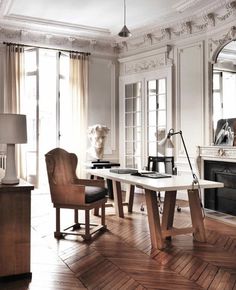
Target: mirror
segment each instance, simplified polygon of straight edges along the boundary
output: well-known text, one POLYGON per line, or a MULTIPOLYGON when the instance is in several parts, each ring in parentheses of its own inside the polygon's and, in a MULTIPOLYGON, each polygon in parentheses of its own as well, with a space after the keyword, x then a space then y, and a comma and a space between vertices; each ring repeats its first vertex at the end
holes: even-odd
POLYGON ((213 119, 214 145, 221 145, 236 146, 236 41, 232 41, 225 45, 218 55, 215 63, 213 66, 213 89, 212 94, 213 98, 212 102, 213 108, 213 119))

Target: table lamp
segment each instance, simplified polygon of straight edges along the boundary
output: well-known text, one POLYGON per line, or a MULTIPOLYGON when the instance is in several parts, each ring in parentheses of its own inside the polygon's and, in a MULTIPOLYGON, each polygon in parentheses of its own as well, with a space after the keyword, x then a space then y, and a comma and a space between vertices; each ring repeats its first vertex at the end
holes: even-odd
POLYGON ((175 132, 173 128, 171 129, 170 129, 166 137, 159 142, 158 145, 158 152, 166 156, 173 156, 173 152, 174 146, 171 140, 169 139, 174 135, 175 135, 179 134, 181 138, 185 152, 188 162, 193 178, 193 185, 196 184, 198 184, 198 179, 196 175, 193 171, 192 167, 188 153, 183 136, 182 132, 181 130, 176 132, 175 132))
POLYGON ((26 115, 17 114, 11 114, 5 113, 7 114, 0 114, 0 144, 6 144, 7 146, 6 164, 5 177, 1 181, 2 184, 19 184, 19 179, 17 178, 16 169, 15 145, 16 144, 27 143, 26 115))

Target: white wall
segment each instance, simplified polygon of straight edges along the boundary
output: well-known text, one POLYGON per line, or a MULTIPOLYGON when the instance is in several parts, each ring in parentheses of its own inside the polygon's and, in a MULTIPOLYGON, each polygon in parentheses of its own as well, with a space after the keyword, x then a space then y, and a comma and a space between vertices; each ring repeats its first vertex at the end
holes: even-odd
MULTIPOLYGON (((118 161, 119 158, 118 153, 118 115, 118 95, 118 88, 116 83, 118 71, 117 66, 117 62, 110 57, 110 58, 102 56, 100 57, 91 55, 90 61, 89 72, 89 84, 88 121, 89 125, 98 124, 96 123, 107 125, 110 129, 106 144, 104 158, 114 161, 118 161)), ((4 48, 3 44, 0 48, 0 112, 3 111, 3 97, 4 87, 3 83, 4 75, 4 71, 3 67, 4 61, 4 48)))
POLYGON ((118 70, 118 66, 116 61, 112 59, 101 58, 95 57, 90 57, 89 76, 89 91, 88 114, 88 125, 90 126, 95 124, 99 124, 106 125, 110 130, 106 140, 106 144, 104 154, 104 159, 106 159, 114 161, 118 161, 119 156, 118 155, 118 111, 118 97, 116 81, 116 77, 118 70))

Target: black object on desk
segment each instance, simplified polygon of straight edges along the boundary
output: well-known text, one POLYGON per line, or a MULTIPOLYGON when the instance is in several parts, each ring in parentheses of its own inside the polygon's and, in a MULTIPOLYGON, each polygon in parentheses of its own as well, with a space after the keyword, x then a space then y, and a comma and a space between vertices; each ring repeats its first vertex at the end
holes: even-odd
MULTIPOLYGON (((93 169, 110 168, 115 167, 119 167, 120 165, 120 163, 113 162, 107 161, 100 160, 96 161, 92 161, 90 165, 90 168, 93 169)), ((113 193, 112 180, 108 179, 107 178, 107 182, 108 194, 109 198, 113 199, 113 193)), ((92 174, 91 176, 92 180, 94 177, 92 174)))
POLYGON ((144 177, 151 178, 156 178, 154 179, 163 178, 169 178, 172 176, 164 173, 161 173, 153 171, 145 171, 143 172, 131 173, 131 175, 144 177))

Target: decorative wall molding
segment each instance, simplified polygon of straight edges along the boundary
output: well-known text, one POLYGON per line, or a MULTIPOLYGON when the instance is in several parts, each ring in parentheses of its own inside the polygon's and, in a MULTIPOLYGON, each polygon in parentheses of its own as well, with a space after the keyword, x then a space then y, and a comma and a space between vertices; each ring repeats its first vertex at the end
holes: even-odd
POLYGON ((150 53, 144 53, 129 57, 118 60, 121 62, 120 71, 121 75, 125 75, 134 74, 142 72, 152 71, 163 67, 168 66, 173 64, 173 60, 170 57, 170 52, 172 48, 169 44, 161 49, 153 51, 150 53))
POLYGON ((210 38, 209 41, 209 51, 210 59, 212 62, 213 63, 215 62, 219 52, 226 44, 236 38, 236 26, 232 26, 229 31, 224 34, 219 36, 216 38, 210 38))

